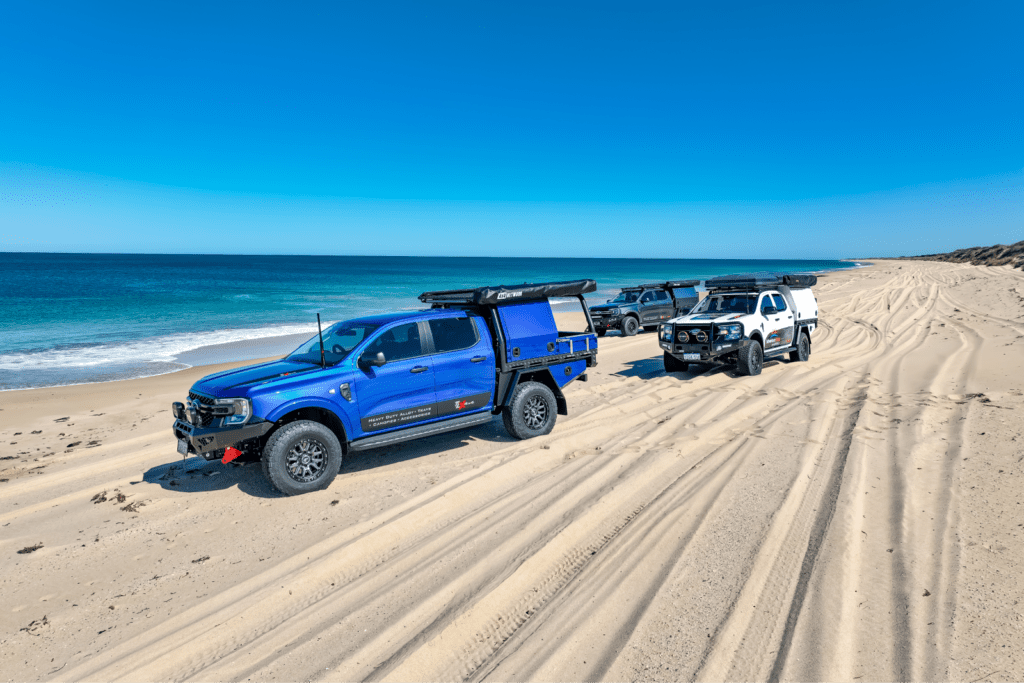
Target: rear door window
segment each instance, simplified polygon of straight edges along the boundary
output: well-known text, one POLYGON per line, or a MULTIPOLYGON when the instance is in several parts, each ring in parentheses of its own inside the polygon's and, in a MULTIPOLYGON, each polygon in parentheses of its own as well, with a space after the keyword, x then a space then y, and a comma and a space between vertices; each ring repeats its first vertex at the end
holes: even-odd
POLYGON ((778 312, 782 312, 787 310, 786 302, 783 296, 779 294, 773 294, 772 297, 774 299, 778 312))
POLYGON ((478 340, 478 334, 473 320, 468 317, 463 318, 453 318, 433 319, 429 321, 431 333, 433 337, 435 353, 444 353, 466 349, 475 345, 478 340))
POLYGON ((657 290, 656 295, 657 300, 662 301, 667 301, 669 298, 668 293, 664 291, 658 291, 657 290))

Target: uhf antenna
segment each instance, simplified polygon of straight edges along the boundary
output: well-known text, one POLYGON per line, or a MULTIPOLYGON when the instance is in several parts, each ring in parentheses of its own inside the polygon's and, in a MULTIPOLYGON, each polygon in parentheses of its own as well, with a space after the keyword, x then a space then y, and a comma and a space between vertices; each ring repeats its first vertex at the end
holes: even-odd
POLYGON ((321 362, 322 368, 326 368, 325 356, 320 317, 320 313, 317 313, 318 329, 319 341, 320 345, 321 357, 321 362))

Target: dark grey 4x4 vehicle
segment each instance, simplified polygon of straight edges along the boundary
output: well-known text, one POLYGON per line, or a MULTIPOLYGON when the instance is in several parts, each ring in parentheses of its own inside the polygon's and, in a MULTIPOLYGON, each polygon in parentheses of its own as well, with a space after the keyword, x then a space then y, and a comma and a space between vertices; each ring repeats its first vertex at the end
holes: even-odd
POLYGON ((641 327, 646 331, 654 331, 663 322, 687 313, 697 304, 698 298, 695 288, 700 280, 686 280, 647 284, 623 288, 619 294, 605 304, 590 307, 590 313, 598 336, 604 336, 609 329, 619 329, 624 336, 634 336, 641 327))

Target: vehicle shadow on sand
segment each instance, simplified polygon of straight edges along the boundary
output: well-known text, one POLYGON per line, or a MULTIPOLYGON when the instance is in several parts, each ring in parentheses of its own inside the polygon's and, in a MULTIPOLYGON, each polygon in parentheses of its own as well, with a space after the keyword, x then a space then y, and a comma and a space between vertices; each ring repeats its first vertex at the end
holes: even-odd
MULTIPOLYGON (((188 493, 205 493, 224 490, 237 486, 240 491, 256 497, 265 498, 284 497, 265 479, 260 462, 235 462, 224 464, 218 460, 207 461, 193 455, 186 460, 176 460, 150 468, 143 475, 143 482, 158 485, 167 490, 188 493)), ((344 459, 339 475, 364 471, 430 455, 449 454, 476 441, 504 444, 517 441, 506 433, 501 418, 496 416, 487 424, 366 451, 350 451, 344 459)))
MULTIPOLYGON (((634 377, 642 379, 650 379, 660 376, 667 375, 684 379, 690 379, 703 375, 712 375, 724 373, 731 377, 738 378, 742 376, 734 365, 698 364, 691 364, 687 370, 683 372, 666 373, 664 369, 664 362, 662 357, 656 357, 626 362, 628 368, 612 374, 623 377, 634 377)), ((773 358, 765 361, 763 368, 767 369, 784 363, 782 359, 773 358)))
POLYGON ((186 460, 177 460, 150 468, 143 475, 143 482, 158 485, 167 490, 188 493, 205 493, 224 490, 234 487, 252 496, 264 498, 276 498, 282 495, 273 488, 263 475, 262 468, 259 462, 235 462, 224 464, 218 460, 208 461, 193 455, 186 460))
POLYGON ((507 444, 517 441, 506 432, 502 420, 499 416, 495 416, 489 423, 474 427, 400 443, 389 446, 363 451, 350 452, 343 463, 340 474, 357 472, 406 461, 430 455, 449 454, 476 441, 484 441, 496 444, 507 444))

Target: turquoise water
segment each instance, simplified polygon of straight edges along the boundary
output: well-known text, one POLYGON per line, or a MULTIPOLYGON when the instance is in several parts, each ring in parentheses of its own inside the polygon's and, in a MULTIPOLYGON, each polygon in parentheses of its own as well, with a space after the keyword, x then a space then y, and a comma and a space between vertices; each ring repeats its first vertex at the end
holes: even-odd
POLYGON ((599 290, 588 298, 601 303, 624 285, 671 279, 700 279, 724 274, 764 270, 817 271, 856 267, 854 263, 836 261, 623 259, 440 258, 395 257, 48 254, 0 253, 0 389, 37 387, 148 376, 184 368, 204 357, 210 362, 284 353, 315 331, 318 311, 325 323, 371 313, 422 307, 416 298, 423 291, 488 285, 593 278, 599 290), (202 355, 202 349, 220 349, 219 353, 202 355))

